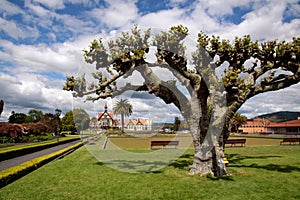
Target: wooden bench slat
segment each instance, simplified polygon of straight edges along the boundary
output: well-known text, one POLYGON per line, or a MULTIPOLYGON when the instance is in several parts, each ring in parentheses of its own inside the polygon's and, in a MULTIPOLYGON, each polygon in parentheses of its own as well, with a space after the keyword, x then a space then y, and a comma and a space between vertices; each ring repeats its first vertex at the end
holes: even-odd
POLYGON ((300 138, 284 138, 282 139, 284 140, 280 141, 280 145, 282 145, 286 143, 289 143, 289 145, 297 144, 297 142, 298 142, 300 146, 300 138))
POLYGON ((245 147, 246 139, 228 139, 225 144, 231 144, 231 147, 235 146, 235 144, 239 144, 242 146, 240 147, 245 147))
POLYGON ((156 146, 160 146, 164 149, 166 148, 164 147, 170 146, 174 146, 174 148, 177 148, 178 144, 179 146, 179 141, 151 141, 151 149, 155 149, 152 147, 156 146))

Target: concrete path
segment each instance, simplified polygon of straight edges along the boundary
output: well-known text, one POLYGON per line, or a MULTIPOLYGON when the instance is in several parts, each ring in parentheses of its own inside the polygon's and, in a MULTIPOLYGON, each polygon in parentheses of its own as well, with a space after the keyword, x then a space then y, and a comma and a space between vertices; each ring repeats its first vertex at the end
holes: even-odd
POLYGON ((70 146, 75 144, 79 142, 81 140, 78 140, 56 146, 54 147, 48 148, 43 150, 17 157, 7 160, 1 161, 0 164, 0 171, 2 171, 11 167, 19 165, 23 163, 39 157, 55 152, 70 146))

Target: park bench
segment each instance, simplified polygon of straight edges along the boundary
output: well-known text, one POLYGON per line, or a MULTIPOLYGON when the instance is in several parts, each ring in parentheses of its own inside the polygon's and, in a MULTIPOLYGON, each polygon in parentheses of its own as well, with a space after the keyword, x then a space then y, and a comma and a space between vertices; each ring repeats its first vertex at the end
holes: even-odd
POLYGON ((174 146, 174 149, 176 149, 179 144, 179 141, 151 141, 151 149, 165 149, 169 146, 174 146))
POLYGON ((226 142, 226 144, 230 144, 231 148, 232 147, 236 146, 236 144, 240 144, 241 147, 245 147, 246 139, 228 139, 226 142))
POLYGON ((272 134, 272 132, 261 132, 258 134, 262 135, 266 135, 264 136, 272 134))
POLYGON ((289 145, 294 145, 298 143, 300 146, 300 138, 284 138, 282 139, 284 140, 280 141, 280 145, 285 145, 283 144, 289 143, 289 145))

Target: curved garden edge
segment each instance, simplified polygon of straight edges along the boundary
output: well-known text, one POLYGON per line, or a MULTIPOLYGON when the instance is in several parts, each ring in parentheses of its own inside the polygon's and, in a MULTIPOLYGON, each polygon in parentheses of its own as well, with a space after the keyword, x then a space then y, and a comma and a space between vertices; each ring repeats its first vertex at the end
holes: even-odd
POLYGON ((79 137, 75 137, 73 138, 67 138, 58 142, 56 141, 52 141, 48 143, 37 144, 33 144, 28 146, 17 147, 12 149, 0 150, 0 161, 13 158, 38 151, 55 146, 61 144, 81 139, 79 137))
POLYGON ((71 150, 75 150, 80 147, 83 146, 83 142, 79 142, 74 145, 68 147, 53 153, 43 156, 34 159, 26 162, 14 167, 4 170, 0 172, 0 188, 1 188, 14 181, 44 165, 53 160, 71 151, 71 150))

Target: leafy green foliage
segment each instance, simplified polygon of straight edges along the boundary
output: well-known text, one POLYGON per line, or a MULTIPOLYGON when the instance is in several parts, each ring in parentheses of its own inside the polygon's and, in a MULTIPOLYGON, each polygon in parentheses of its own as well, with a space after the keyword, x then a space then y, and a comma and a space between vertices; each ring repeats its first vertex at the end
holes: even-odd
POLYGON ((69 131, 74 134, 75 133, 78 131, 79 132, 88 128, 89 126, 90 118, 88 114, 85 110, 81 109, 73 109, 75 110, 68 111, 62 119, 62 131, 69 131))
POLYGON ((130 116, 132 113, 133 106, 132 105, 128 100, 129 99, 121 99, 119 100, 114 104, 113 109, 113 113, 118 115, 119 113, 121 116, 122 132, 124 131, 124 117, 126 116, 130 116))
POLYGON ((69 132, 74 133, 76 132, 76 128, 73 116, 73 112, 72 111, 68 111, 64 116, 61 121, 62 123, 62 131, 71 131, 69 132))
POLYGON ((247 117, 239 113, 235 113, 235 114, 231 120, 230 125, 231 125, 230 130, 232 132, 237 132, 239 127, 247 122, 247 117))
POLYGON ((23 113, 18 113, 12 112, 11 116, 9 117, 8 122, 11 123, 21 124, 26 122, 27 115, 23 113))
POLYGON ((43 112, 39 110, 34 109, 30 109, 32 110, 29 110, 28 115, 26 119, 26 122, 37 122, 41 120, 43 116, 43 112))

